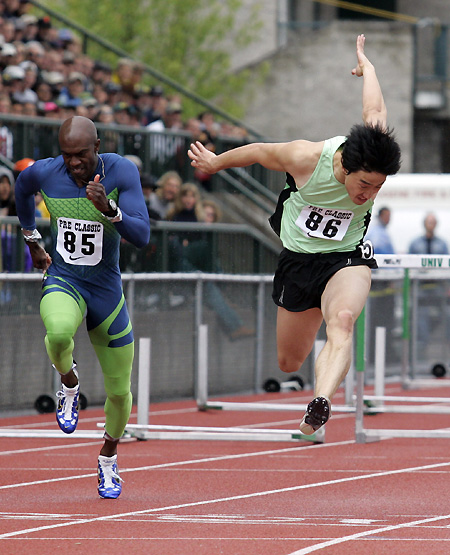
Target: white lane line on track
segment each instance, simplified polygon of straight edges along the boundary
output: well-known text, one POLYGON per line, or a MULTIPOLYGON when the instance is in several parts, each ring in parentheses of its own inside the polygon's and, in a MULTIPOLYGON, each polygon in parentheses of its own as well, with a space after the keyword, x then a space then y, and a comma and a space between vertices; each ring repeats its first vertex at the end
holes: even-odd
POLYGON ((386 526, 375 530, 370 530, 331 540, 292 552, 288 555, 305 555, 332 546, 361 538, 399 529, 417 526, 436 521, 450 519, 450 514, 441 516, 428 518, 395 525, 386 526))
POLYGON ((20 454, 39 452, 46 451, 50 451, 62 449, 66 449, 82 447, 90 446, 98 444, 103 446, 104 440, 97 440, 99 441, 94 441, 79 443, 68 444, 53 446, 49 446, 37 448, 18 449, 0 452, 0 456, 20 454))
MULTIPOLYGON (((113 520, 133 516, 186 508, 203 506, 255 498, 321 487, 329 486, 381 477, 403 474, 450 465, 450 461, 431 465, 379 472, 363 476, 358 476, 283 488, 233 496, 200 501, 136 511, 127 512, 92 518, 81 519, 70 522, 32 528, 1 534, 0 539, 4 539, 40 531, 74 525, 113 520)), ((387 527, 377 530, 380 532, 450 518, 450 515, 442 516, 419 520, 401 525, 387 527)), ((276 449, 272 451, 222 457, 204 460, 219 460, 260 455, 277 452, 276 449)), ((347 541, 369 534, 362 533, 344 538, 339 538, 336 543, 347 541)), ((314 546, 308 551, 297 551, 294 555, 300 555, 322 548, 314 546)), ((309 448, 325 448, 328 444, 310 446, 309 448)), ((157 465, 157 467, 173 466, 181 463, 169 463, 169 465, 157 465)), ((279 450, 283 452, 298 449, 299 447, 279 450)), ((185 461, 188 465, 200 461, 185 461)), ((143 467, 138 470, 145 470, 156 467, 143 467)), ((341 442, 338 444, 347 444, 352 442, 341 442)))
MULTIPOLYGON (((307 449, 316 449, 332 447, 353 444, 355 440, 347 440, 347 441, 325 444, 299 446, 277 450, 277 449, 230 455, 224 455, 199 459, 193 459, 147 466, 120 470, 120 474, 153 470, 205 463, 243 458, 247 458, 259 456, 265 456, 307 449)), ((30 482, 25 482, 0 486, 0 490, 7 489, 19 488, 27 486, 59 482, 69 480, 88 478, 97 476, 97 472, 88 474, 69 476, 45 480, 41 480, 30 482)))

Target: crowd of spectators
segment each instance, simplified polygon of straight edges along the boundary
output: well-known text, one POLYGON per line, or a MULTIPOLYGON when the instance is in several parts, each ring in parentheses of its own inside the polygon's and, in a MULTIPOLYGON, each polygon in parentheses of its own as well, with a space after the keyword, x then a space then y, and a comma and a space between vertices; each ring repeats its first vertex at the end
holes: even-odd
MULTIPOLYGON (((159 84, 147 84, 143 65, 128 58, 120 58, 114 67, 102 60, 95 60, 84 54, 80 37, 70 29, 60 28, 47 16, 38 18, 31 13, 31 4, 26 0, 0 0, 0 113, 51 118, 62 120, 74 115, 86 116, 96 122, 148 128, 154 131, 163 131, 167 129, 190 131, 195 139, 213 147, 215 136, 220 135, 245 138, 245 131, 241 128, 225 123, 218 123, 213 114, 206 112, 199 114, 197 118, 185 120, 183 116, 182 98, 178 95, 168 95, 159 84)), ((12 153, 8 146, 7 127, 0 127, 0 153, 11 159, 12 153)))

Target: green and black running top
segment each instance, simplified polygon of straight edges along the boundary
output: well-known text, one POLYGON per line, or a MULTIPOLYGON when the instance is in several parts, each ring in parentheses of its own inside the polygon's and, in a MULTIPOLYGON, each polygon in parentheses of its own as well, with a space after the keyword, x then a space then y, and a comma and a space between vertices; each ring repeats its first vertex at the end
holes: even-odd
POLYGON ((78 186, 66 168, 62 156, 37 161, 31 166, 20 173, 16 185, 16 197, 18 217, 23 228, 30 230, 35 229, 35 193, 41 191, 51 218, 51 233, 53 241, 51 273, 66 278, 75 278, 88 281, 101 274, 120 276, 119 265, 119 250, 121 237, 138 247, 143 247, 148 243, 150 235, 150 225, 137 167, 130 161, 114 153, 98 155, 98 165, 91 179, 98 173, 101 177, 101 181, 105 188, 107 197, 115 200, 122 211, 122 222, 112 223, 103 216, 86 197, 86 188, 78 186))
POLYGON ((349 197, 345 185, 339 182, 334 175, 333 160, 335 153, 344 143, 346 139, 343 135, 326 140, 318 163, 313 173, 305 185, 298 189, 292 176, 287 174, 287 183, 280 195, 276 210, 269 220, 273 229, 280 237, 284 247, 293 252, 310 253, 348 252, 356 249, 362 242, 370 221, 373 201, 369 200, 363 205, 357 205, 349 197))

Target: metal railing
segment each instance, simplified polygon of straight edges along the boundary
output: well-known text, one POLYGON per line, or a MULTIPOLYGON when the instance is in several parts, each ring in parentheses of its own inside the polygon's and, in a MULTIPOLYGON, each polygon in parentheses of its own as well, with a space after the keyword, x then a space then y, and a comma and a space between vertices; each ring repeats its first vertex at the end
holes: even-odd
MULTIPOLYGON (((274 271, 278 254, 281 249, 276 247, 260 232, 245 224, 206 224, 180 223, 161 221, 153 224, 150 241, 146 247, 139 249, 126 242, 121 242, 120 264, 122 271, 137 273, 179 271, 187 267, 182 258, 187 257, 189 269, 207 272, 224 272, 237 274, 248 273, 254 274, 269 273, 274 271), (195 237, 190 250, 181 248, 177 237, 185 232, 194 233, 195 237)), ((0 218, 1 244, 0 271, 11 272, 32 271, 31 262, 28 251, 25 247, 18 219, 11 216, 0 218)), ((37 218, 37 225, 47 249, 51 250, 50 223, 49 219, 37 218)))

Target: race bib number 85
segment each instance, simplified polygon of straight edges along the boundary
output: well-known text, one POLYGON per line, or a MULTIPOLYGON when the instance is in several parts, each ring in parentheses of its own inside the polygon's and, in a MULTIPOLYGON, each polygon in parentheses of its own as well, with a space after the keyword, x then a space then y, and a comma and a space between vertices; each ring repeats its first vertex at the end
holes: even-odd
POLYGON ((68 218, 58 218, 57 244, 56 249, 66 263, 74 265, 82 265, 93 266, 98 264, 102 257, 103 235, 103 224, 99 222, 80 220, 68 218))
POLYGON ((337 241, 341 241, 345 235, 348 229, 354 215, 352 211, 327 209, 310 205, 303 208, 295 223, 302 231, 306 236, 337 241))

